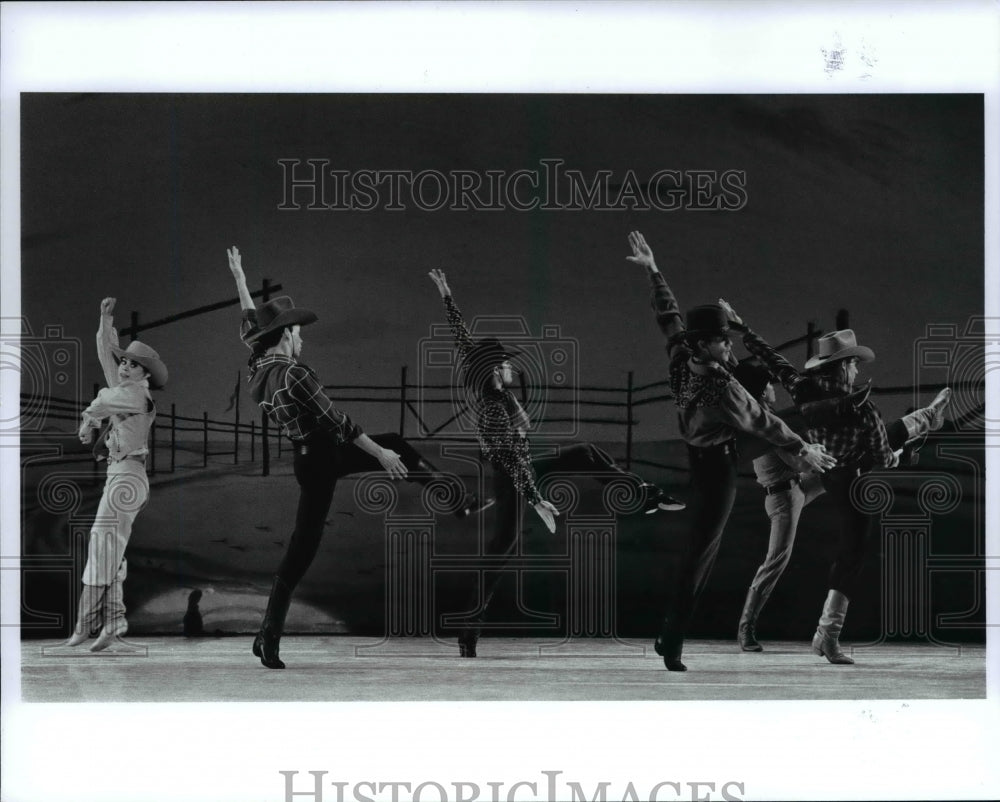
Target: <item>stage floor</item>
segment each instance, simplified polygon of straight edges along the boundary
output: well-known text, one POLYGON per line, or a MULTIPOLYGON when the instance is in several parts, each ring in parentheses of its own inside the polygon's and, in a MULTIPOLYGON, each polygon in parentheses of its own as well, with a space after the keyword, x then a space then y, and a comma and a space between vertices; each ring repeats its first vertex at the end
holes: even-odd
POLYGON ((287 636, 281 642, 281 656, 288 667, 282 671, 267 670, 250 654, 251 638, 130 637, 103 653, 90 653, 87 644, 70 650, 53 641, 26 641, 21 643, 21 690, 25 702, 226 702, 471 701, 782 700, 975 699, 985 698, 985 647, 890 643, 862 646, 844 645, 857 664, 838 667, 811 653, 808 642, 766 642, 763 654, 739 653, 734 642, 692 639, 685 644, 686 673, 667 672, 648 643, 588 639, 565 641, 531 638, 481 638, 476 659, 459 659, 455 642, 416 638, 392 640, 339 636, 287 636))

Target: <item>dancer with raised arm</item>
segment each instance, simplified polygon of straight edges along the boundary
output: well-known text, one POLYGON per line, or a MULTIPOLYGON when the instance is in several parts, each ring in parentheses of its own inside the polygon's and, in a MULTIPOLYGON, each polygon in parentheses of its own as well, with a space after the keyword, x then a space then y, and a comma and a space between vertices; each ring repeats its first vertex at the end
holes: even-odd
POLYGON ((727 314, 719 304, 699 305, 687 311, 686 326, 675 298, 654 260, 653 252, 639 232, 631 232, 628 239, 633 254, 626 259, 645 268, 650 281, 656 322, 667 339, 670 384, 677 410, 681 436, 687 444, 691 474, 691 529, 687 545, 654 648, 669 671, 686 671, 682 658, 684 635, 715 562, 725 526, 735 500, 737 452, 734 438, 741 432, 755 436, 799 458, 806 465, 821 472, 837 464, 821 445, 809 444, 749 395, 730 372, 733 364, 727 314))
MULTIPOLYGON (((286 666, 279 656, 279 645, 292 593, 316 555, 338 479, 351 474, 383 470, 393 479, 408 479, 425 485, 445 478, 404 439, 395 433, 369 436, 329 399, 315 372, 299 361, 303 343, 300 328, 317 321, 316 313, 297 307, 288 296, 277 297, 256 310, 247 286, 237 247, 227 250, 230 269, 236 283, 243 312, 241 338, 252 350, 249 366, 250 395, 294 446, 294 474, 300 490, 295 525, 286 553, 273 578, 272 587, 260 629, 253 642, 252 651, 266 668, 282 669, 286 666)), ((478 508, 477 498, 464 492, 456 493, 452 512, 461 519, 478 508)))
MULTIPOLYGON (((630 483, 645 513, 682 510, 686 505, 635 474, 622 469, 607 452, 589 443, 576 443, 560 449, 558 456, 532 459, 528 435, 532 423, 528 415, 509 388, 515 379, 511 362, 519 353, 506 347, 496 338, 488 337, 477 341, 472 337, 455 302, 443 271, 434 269, 430 274, 444 303, 448 321, 456 342, 463 382, 472 399, 477 423, 477 434, 482 456, 492 467, 494 495, 497 503, 493 535, 486 547, 486 555, 511 555, 520 531, 521 511, 518 505, 520 495, 532 506, 551 532, 555 531, 556 509, 538 493, 537 482, 542 476, 559 472, 584 474, 606 484, 619 479, 630 483)), ((499 577, 499 568, 482 588, 478 571, 470 596, 470 606, 477 611, 477 617, 459 636, 460 655, 475 658, 482 624, 499 577)))
POLYGON ((148 451, 147 440, 157 412, 149 390, 164 388, 168 377, 167 368, 153 348, 137 340, 121 350, 112 315, 117 299, 109 297, 101 301, 97 343, 97 351, 107 384, 84 411, 78 435, 82 444, 92 443, 96 431, 103 430, 94 446, 95 456, 102 445, 107 447, 107 478, 91 532, 75 631, 64 645, 74 647, 86 641, 99 622, 104 624, 90 651, 102 651, 128 631, 122 587, 128 571, 125 553, 136 517, 148 501, 149 487, 145 466, 148 451))
MULTIPOLYGON (((766 494, 765 507, 772 523, 768 551, 749 588, 738 627, 738 642, 742 651, 763 651, 756 635, 756 624, 762 609, 789 561, 802 508, 826 490, 834 499, 838 528, 838 551, 829 571, 827 595, 812 646, 814 651, 834 664, 853 664, 838 644, 849 602, 862 567, 873 520, 850 500, 850 487, 856 477, 874 468, 894 468, 906 444, 943 425, 943 413, 952 391, 945 387, 928 406, 913 412, 887 426, 865 390, 864 400, 845 409, 842 414, 817 416, 805 414, 808 438, 824 445, 839 463, 822 477, 798 471, 773 451, 754 460, 755 473, 766 494)), ((741 334, 746 349, 758 360, 737 369, 737 376, 751 394, 773 401, 772 376, 780 382, 800 408, 826 404, 851 397, 860 362, 871 362, 876 357, 871 349, 858 345, 853 330, 836 331, 818 338, 818 354, 808 360, 801 372, 746 325, 726 301, 719 298, 731 328, 741 334)))

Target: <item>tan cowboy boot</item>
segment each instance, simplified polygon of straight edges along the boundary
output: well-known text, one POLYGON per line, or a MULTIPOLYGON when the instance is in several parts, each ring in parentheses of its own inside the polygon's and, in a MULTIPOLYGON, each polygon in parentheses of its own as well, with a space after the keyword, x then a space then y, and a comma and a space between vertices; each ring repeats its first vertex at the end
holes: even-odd
POLYGON ((128 626, 125 617, 125 608, 123 600, 123 584, 121 579, 117 579, 109 586, 105 598, 104 606, 105 614, 105 623, 96 642, 91 646, 90 651, 95 652, 104 650, 127 632, 128 626))
POLYGON ((839 637, 842 630, 849 601, 844 594, 836 590, 831 589, 828 593, 816 633, 812 641, 812 649, 818 655, 825 656, 830 663, 837 664, 854 664, 854 660, 843 653, 839 644, 839 637))
POLYGON ((94 628, 102 611, 104 598, 107 590, 107 586, 98 586, 83 584, 78 606, 77 622, 73 634, 62 645, 66 647, 76 647, 90 638, 90 633, 94 628))

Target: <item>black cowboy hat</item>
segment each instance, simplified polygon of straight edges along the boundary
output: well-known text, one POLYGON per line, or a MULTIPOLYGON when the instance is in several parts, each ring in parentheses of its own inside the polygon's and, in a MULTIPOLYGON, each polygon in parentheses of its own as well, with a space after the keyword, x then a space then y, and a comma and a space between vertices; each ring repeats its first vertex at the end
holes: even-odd
POLYGON ((686 336, 690 339, 705 339, 711 337, 723 335, 729 333, 728 317, 726 312, 719 304, 704 304, 689 309, 686 316, 686 336))
POLYGON ((733 375, 754 399, 759 399, 767 385, 773 382, 773 376, 762 363, 755 358, 748 358, 740 361, 733 370, 733 375))
POLYGON ((294 325, 308 325, 318 320, 316 314, 311 311, 301 308, 296 308, 290 296, 281 296, 266 303, 257 310, 258 328, 246 337, 245 342, 250 343, 271 332, 294 325))

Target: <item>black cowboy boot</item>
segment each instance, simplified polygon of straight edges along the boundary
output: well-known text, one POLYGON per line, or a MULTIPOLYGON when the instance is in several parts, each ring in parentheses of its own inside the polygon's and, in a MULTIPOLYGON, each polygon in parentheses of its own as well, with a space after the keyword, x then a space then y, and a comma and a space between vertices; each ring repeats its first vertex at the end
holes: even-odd
POLYGON ((279 642, 283 631, 285 619, 291 601, 291 591, 283 580, 275 575, 266 611, 259 632, 253 642, 252 653, 259 658, 264 666, 271 669, 284 669, 285 665, 279 658, 279 642))
POLYGON ((479 636, 479 629, 470 627, 462 631, 458 638, 458 642, 460 650, 460 657, 471 658, 477 657, 477 644, 479 636))
POLYGON ((742 651, 757 652, 763 652, 763 646, 757 641, 755 627, 758 616, 765 600, 758 591, 751 588, 748 592, 738 627, 738 643, 742 651))
POLYGON ((672 630, 670 621, 665 621, 661 630, 654 643, 654 651, 663 658, 664 666, 670 671, 687 671, 687 667, 681 660, 683 645, 683 635, 672 630))

